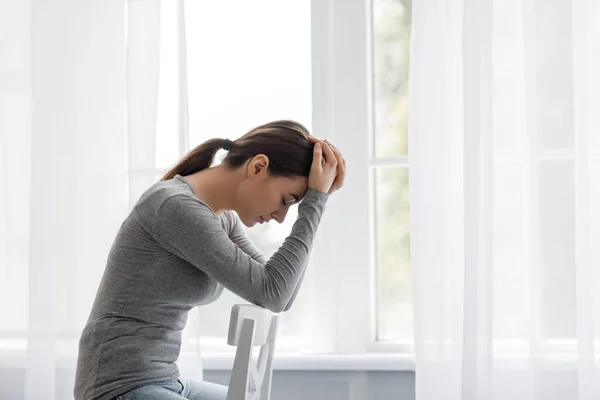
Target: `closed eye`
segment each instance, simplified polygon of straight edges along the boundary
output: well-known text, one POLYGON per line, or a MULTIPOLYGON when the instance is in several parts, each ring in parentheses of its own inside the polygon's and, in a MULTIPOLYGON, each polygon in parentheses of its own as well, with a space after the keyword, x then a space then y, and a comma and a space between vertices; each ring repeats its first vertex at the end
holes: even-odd
POLYGON ((282 203, 285 207, 286 206, 290 204, 293 204, 297 202, 297 200, 298 199, 294 198, 289 200, 282 199, 282 203))
POLYGON ((289 204, 295 204, 299 202, 299 197, 296 195, 292 193, 289 194, 294 198, 286 201, 285 198, 282 198, 282 203, 285 207, 286 206, 289 204))

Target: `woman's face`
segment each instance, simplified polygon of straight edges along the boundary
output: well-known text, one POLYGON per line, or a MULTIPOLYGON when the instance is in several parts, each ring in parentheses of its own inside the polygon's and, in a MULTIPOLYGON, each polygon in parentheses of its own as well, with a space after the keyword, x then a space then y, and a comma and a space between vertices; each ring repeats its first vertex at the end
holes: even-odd
POLYGON ((284 221, 288 211, 291 206, 298 203, 305 195, 308 189, 308 178, 300 176, 291 178, 268 175, 269 158, 261 154, 252 159, 244 166, 245 172, 245 178, 239 186, 237 194, 237 206, 235 210, 246 227, 251 227, 258 223, 268 222, 273 219, 280 223, 284 221))

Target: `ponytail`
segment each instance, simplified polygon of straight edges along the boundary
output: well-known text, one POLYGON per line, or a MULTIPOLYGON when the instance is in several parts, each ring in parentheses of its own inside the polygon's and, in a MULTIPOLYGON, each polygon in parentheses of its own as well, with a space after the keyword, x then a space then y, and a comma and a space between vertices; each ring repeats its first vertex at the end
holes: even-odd
POLYGON ((215 156, 218 150, 223 149, 228 150, 221 164, 228 168, 233 169, 241 167, 249 160, 259 154, 265 154, 270 159, 268 173, 274 176, 293 177, 299 176, 308 177, 310 172, 314 150, 314 144, 310 139, 310 133, 303 125, 292 120, 277 120, 254 128, 233 142, 228 139, 211 139, 201 144, 192 150, 161 178, 161 181, 169 180, 178 175, 186 176, 211 167, 215 156))
POLYGON ((188 153, 178 164, 165 174, 161 179, 161 181, 172 179, 178 174, 184 176, 192 174, 199 171, 210 167, 213 163, 215 154, 227 143, 227 139, 217 139, 211 139, 201 144, 188 153))

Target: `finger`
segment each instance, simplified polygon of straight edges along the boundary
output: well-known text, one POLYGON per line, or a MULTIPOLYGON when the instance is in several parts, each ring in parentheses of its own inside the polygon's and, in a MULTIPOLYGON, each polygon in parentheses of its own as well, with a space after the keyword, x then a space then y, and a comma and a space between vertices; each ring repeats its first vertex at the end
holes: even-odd
POLYGON ((338 161, 342 159, 343 158, 342 154, 337 147, 326 140, 323 142, 326 142, 332 149, 334 153, 338 159, 338 161))
POLYGON ((324 154, 323 147, 326 145, 321 140, 314 138, 312 139, 314 139, 313 143, 315 144, 314 149, 316 149, 316 144, 318 144, 321 146, 320 149, 320 160, 321 165, 324 165, 326 162, 325 157, 322 155, 324 154))
POLYGON ((342 155, 340 151, 333 146, 334 145, 329 144, 329 145, 332 149, 332 150, 338 159, 341 159, 342 157, 342 155))
POLYGON ((325 140, 325 141, 332 149, 337 158, 338 162, 338 164, 345 163, 345 161, 340 151, 333 145, 325 140))
POLYGON ((344 176, 345 178, 346 171, 346 167, 345 163, 342 158, 342 162, 339 162, 337 168, 337 176, 343 181, 344 176))
POLYGON ((346 161, 343 157, 339 157, 340 159, 340 164, 342 164, 345 170, 346 166, 346 161))
POLYGON ((346 165, 344 160, 342 163, 340 163, 342 167, 341 168, 339 171, 339 175, 341 176, 340 180, 343 184, 346 174, 346 165))
MULTIPOLYGON (((322 147, 322 148, 327 145, 325 142, 325 141, 319 139, 312 136, 308 136, 308 139, 315 144, 317 143, 321 143, 322 147)), ((326 161, 323 157, 322 159, 322 163, 323 165, 326 161)))
POLYGON ((341 156, 341 152, 338 150, 336 146, 329 142, 329 141, 325 139, 324 142, 328 144, 333 150, 336 154, 337 155, 341 156))
POLYGON ((331 163, 332 164, 337 165, 337 161, 335 155, 330 147, 326 143, 322 143, 323 150, 323 154, 327 163, 331 163))
POLYGON ((345 164, 341 163, 340 161, 337 165, 336 172, 336 176, 332 184, 329 192, 327 193, 331 194, 343 186, 346 174, 346 169, 345 164))
POLYGON ((322 150, 323 146, 321 143, 317 142, 314 146, 313 151, 313 164, 317 165, 321 165, 323 162, 323 152, 322 150))
POLYGON ((346 174, 346 166, 344 162, 342 162, 338 164, 337 169, 337 173, 335 183, 337 188, 339 188, 343 186, 346 174))

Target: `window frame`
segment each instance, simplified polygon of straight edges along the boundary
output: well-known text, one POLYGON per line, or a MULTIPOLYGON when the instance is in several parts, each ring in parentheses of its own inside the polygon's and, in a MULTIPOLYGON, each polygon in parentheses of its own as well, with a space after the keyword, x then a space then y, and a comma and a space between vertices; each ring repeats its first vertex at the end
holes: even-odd
POLYGON ((414 344, 397 341, 377 341, 376 336, 376 286, 374 195, 373 169, 380 166, 408 166, 408 157, 384 159, 371 158, 373 142, 373 97, 372 0, 313 0, 311 11, 313 94, 313 133, 316 137, 328 139, 338 147, 347 161, 348 174, 341 194, 330 197, 327 210, 319 228, 319 238, 314 251, 316 278, 321 287, 317 289, 317 302, 326 306, 318 309, 316 317, 320 326, 327 326, 322 332, 315 332, 315 340, 332 353, 351 354, 379 352, 414 354, 414 344), (340 276, 344 276, 344 285, 336 285, 340 276), (325 325, 328 315, 335 323, 325 325), (327 298, 333 298, 336 304, 328 304, 327 298))

